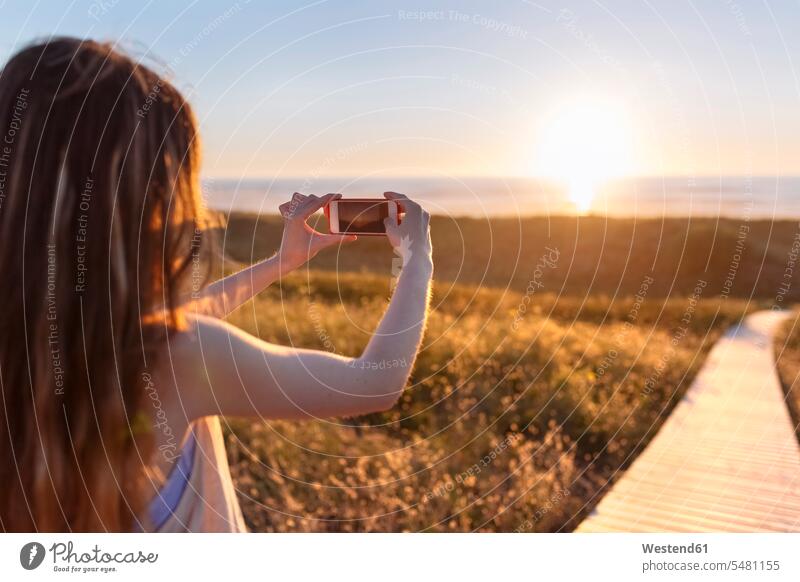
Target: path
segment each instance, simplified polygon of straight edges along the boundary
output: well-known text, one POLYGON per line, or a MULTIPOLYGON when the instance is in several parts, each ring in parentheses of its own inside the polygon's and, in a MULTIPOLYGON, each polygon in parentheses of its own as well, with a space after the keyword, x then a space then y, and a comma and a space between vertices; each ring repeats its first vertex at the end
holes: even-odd
POLYGON ((750 315, 729 331, 712 349, 706 362, 684 397, 653 440, 577 529, 581 532, 613 531, 622 532, 727 532, 800 531, 800 449, 775 367, 773 335, 789 314, 785 312, 762 311, 750 315))

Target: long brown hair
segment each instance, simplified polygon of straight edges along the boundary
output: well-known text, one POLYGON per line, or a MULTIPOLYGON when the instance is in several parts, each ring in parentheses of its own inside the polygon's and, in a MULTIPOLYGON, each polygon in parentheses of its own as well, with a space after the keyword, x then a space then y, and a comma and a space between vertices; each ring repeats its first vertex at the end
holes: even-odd
POLYGON ((0 72, 0 423, 0 529, 11 531, 128 531, 142 523, 148 468, 153 447, 143 379, 170 334, 180 327, 179 294, 197 254, 192 242, 201 211, 199 200, 199 151, 196 118, 180 93, 156 73, 106 44, 61 37, 19 51, 0 72))

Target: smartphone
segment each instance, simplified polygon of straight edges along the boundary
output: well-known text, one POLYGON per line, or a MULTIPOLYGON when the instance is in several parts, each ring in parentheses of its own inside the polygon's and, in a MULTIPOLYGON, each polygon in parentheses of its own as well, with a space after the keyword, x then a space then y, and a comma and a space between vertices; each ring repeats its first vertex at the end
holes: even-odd
POLYGON ((329 230, 332 234, 380 235, 386 235, 384 220, 390 218, 396 221, 401 213, 396 201, 379 198, 343 198, 330 202, 325 208, 325 214, 328 220, 329 230))

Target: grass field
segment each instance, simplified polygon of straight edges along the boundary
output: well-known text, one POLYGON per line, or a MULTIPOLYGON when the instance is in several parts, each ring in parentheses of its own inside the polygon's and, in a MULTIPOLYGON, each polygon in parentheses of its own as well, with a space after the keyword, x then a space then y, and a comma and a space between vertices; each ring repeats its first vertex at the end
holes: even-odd
MULTIPOLYGON (((689 296, 700 279, 709 282, 703 295, 763 299, 774 302, 781 290, 790 252, 797 252, 800 223, 793 221, 779 221, 696 218, 642 219, 617 219, 569 216, 478 219, 434 216, 431 223, 437 280, 512 289, 524 292, 535 272, 538 261, 548 248, 558 250, 559 258, 554 267, 547 270, 546 289, 551 292, 583 297, 628 296, 637 293, 643 279, 648 276, 654 279, 648 292, 652 296, 689 296)), ((268 215, 235 214, 229 217, 228 228, 222 240, 226 256, 247 264, 274 253, 280 240, 281 224, 279 217, 268 215)), ((383 240, 365 238, 337 252, 330 252, 315 258, 312 269, 335 272, 368 272, 382 275, 388 272, 392 254, 383 240)), ((786 301, 800 301, 800 285, 793 285, 783 294, 786 301)))
POLYGON ((787 321, 780 333, 776 336, 775 349, 778 371, 785 393, 787 403, 795 425, 796 433, 800 439, 800 311, 796 311, 795 316, 787 321))
MULTIPOLYGON (((719 226, 714 250, 701 235, 690 231, 685 244, 677 234, 687 221, 665 224, 660 248, 653 232, 626 252, 623 241, 642 226, 629 221, 566 218, 544 239, 535 227, 546 219, 529 219, 520 259, 512 249, 516 234, 495 224, 494 250, 490 254, 471 234, 482 226, 468 219, 449 228, 441 219, 434 221, 436 280, 431 320, 409 389, 393 411, 356 418, 297 423, 231 419, 226 435, 232 470, 248 525, 255 531, 570 531, 651 438, 697 372, 709 348, 726 327, 751 310, 770 305, 794 223, 777 227, 769 245, 734 246, 741 228, 731 220, 719 226), (738 255, 735 280, 728 281, 732 253, 738 255), (471 242, 462 247, 450 238, 461 232, 471 242), (761 264, 762 278, 753 278, 749 263, 761 264), (681 262, 669 254, 689 244, 681 262), (586 234, 580 222, 592 223, 586 234)), ((374 246, 382 241, 359 241, 340 253, 318 257, 307 271, 297 272, 235 313, 230 321, 268 341, 356 355, 366 343, 389 299, 391 252, 374 246)), ((225 254, 243 263, 272 253, 280 232, 275 219, 233 216, 226 233, 225 254)), ((708 233, 715 221, 688 225, 708 233)))

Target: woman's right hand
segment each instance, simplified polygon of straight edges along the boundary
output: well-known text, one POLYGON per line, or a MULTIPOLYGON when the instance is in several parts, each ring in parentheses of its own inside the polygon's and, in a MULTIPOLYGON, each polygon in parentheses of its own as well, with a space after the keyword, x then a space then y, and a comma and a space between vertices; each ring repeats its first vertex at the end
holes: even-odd
POLYGON ((408 265, 410 261, 423 261, 427 263, 432 263, 432 246, 429 227, 430 215, 421 206, 404 195, 394 192, 385 192, 384 197, 397 203, 400 212, 404 212, 401 223, 389 217, 384 220, 387 235, 392 246, 403 259, 404 265, 408 265))

